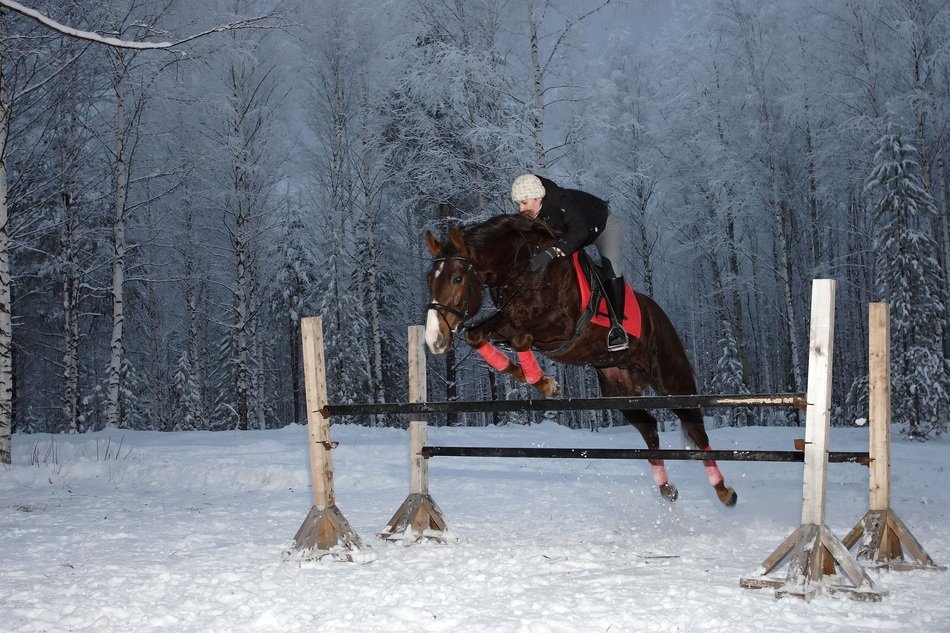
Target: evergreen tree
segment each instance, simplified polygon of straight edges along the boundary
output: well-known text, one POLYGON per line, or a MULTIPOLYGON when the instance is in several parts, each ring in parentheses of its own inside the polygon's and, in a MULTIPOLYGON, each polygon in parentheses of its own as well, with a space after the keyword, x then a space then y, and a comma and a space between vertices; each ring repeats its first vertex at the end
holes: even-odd
POLYGON ((149 419, 147 405, 140 397, 143 389, 139 375, 135 367, 126 355, 120 367, 119 378, 118 421, 120 428, 155 430, 156 426, 153 421, 149 419))
POLYGON ((309 244, 310 233, 304 224, 299 205, 292 204, 287 207, 283 233, 275 246, 274 259, 278 267, 271 291, 270 307, 281 339, 286 336, 289 352, 290 385, 292 409, 289 421, 304 421, 306 417, 303 402, 301 347, 300 320, 305 317, 315 315, 317 311, 313 296, 319 284, 320 268, 315 254, 309 244))
MULTIPOLYGON (((727 394, 746 394, 750 393, 744 379, 742 365, 734 332, 730 322, 723 320, 721 324, 721 335, 718 343, 720 354, 709 388, 712 393, 727 394)), ((748 426, 753 423, 752 411, 747 407, 723 409, 726 425, 739 427, 748 426)))
POLYGON ((204 418, 201 392, 199 382, 195 374, 187 351, 183 351, 180 357, 173 378, 172 390, 176 410, 174 430, 202 430, 207 428, 207 422, 204 418))
POLYGON ((900 133, 888 133, 880 139, 874 167, 865 187, 877 201, 872 212, 875 223, 876 285, 880 296, 890 303, 892 342, 892 416, 895 421, 902 422, 909 437, 923 440, 932 433, 939 434, 947 429, 946 415, 950 409, 950 367, 942 352, 941 332, 945 314, 945 303, 943 273, 937 261, 937 245, 931 236, 937 220, 936 205, 921 180, 917 149, 903 140, 900 133))

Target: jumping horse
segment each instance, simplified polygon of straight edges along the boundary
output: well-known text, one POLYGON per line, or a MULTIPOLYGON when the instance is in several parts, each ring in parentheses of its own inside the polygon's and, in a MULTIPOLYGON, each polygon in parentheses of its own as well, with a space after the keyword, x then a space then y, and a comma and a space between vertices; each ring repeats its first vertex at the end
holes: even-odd
MULTIPOLYGON (((606 328, 582 320, 581 292, 571 258, 558 258, 541 273, 530 272, 529 257, 553 243, 556 237, 545 223, 519 214, 498 215, 480 223, 449 229, 447 239, 439 240, 429 231, 425 236, 433 261, 427 277, 432 301, 427 305, 426 344, 433 354, 443 354, 453 343, 454 336, 463 333, 467 344, 478 351, 492 367, 518 380, 534 385, 544 396, 552 396, 558 387, 553 379, 542 373, 534 357, 532 349, 559 363, 595 367, 602 396, 639 396, 650 386, 658 395, 690 395, 698 393, 694 374, 683 344, 670 319, 650 297, 634 292, 641 318, 639 336, 631 336, 628 350, 611 352, 606 349, 606 328), (491 341, 507 343, 517 353, 520 364, 512 363, 491 341), (487 288, 495 311, 482 319, 483 288, 487 288)), ((700 409, 672 409, 681 421, 685 438, 699 449, 710 449, 700 409)), ((646 410, 623 410, 621 415, 639 431, 649 449, 660 448, 656 419, 646 410)), ((727 487, 715 461, 704 461, 707 476, 721 502, 731 507, 738 498, 733 488, 727 487)), ((679 493, 669 481, 663 460, 649 460, 660 495, 673 502, 679 493)))

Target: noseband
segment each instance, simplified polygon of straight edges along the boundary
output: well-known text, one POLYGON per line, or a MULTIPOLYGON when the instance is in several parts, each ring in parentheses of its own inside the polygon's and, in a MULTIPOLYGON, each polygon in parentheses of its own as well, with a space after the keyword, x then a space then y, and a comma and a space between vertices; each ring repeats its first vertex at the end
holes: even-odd
POLYGON ((435 301, 426 304, 426 310, 433 309, 444 319, 443 313, 447 312, 459 318, 459 322, 455 328, 451 330, 453 335, 457 335, 466 328, 466 324, 474 315, 470 314, 469 309, 473 292, 475 286, 475 282, 480 282, 475 271, 473 263, 468 258, 460 256, 452 256, 448 257, 440 257, 433 260, 434 264, 451 260, 458 260, 462 262, 467 266, 465 272, 469 282, 464 303, 458 309, 435 301))

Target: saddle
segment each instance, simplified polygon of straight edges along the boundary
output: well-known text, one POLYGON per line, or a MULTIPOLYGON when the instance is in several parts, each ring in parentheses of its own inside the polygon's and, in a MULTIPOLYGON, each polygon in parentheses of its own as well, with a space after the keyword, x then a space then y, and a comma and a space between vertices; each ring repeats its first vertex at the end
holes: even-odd
MULTIPOLYGON (((604 270, 594 263, 584 250, 573 253, 572 260, 580 292, 582 313, 575 327, 575 338, 588 327, 591 323, 605 327, 610 327, 609 309, 603 291, 604 270)), ((625 284, 626 293, 625 312, 622 325, 629 335, 640 339, 642 322, 640 308, 635 294, 629 284, 625 284)))

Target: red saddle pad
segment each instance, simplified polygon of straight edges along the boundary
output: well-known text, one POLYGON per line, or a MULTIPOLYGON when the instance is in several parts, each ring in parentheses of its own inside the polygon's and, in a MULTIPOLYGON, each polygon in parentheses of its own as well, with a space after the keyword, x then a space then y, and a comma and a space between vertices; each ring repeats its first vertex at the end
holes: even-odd
MULTIPOLYGON (((625 304, 625 312, 623 325, 628 334, 638 338, 640 337, 642 321, 638 301, 629 284, 625 284, 626 295, 625 304)), ((579 252, 575 252, 572 257, 581 297, 581 311, 587 310, 592 294, 588 277, 580 263, 579 252)), ((606 327, 610 327, 609 312, 605 299, 601 298, 598 306, 591 320, 594 324, 606 327)))

